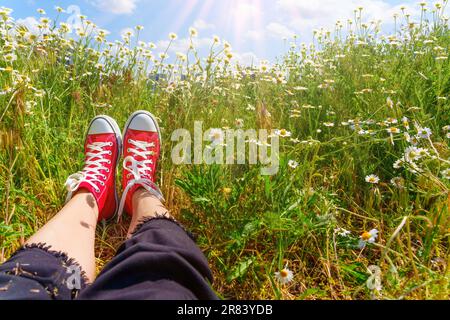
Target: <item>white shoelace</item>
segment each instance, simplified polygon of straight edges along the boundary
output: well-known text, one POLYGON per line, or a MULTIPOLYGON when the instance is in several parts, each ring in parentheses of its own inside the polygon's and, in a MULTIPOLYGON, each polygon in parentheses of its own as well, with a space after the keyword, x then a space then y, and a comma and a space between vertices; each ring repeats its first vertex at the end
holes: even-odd
POLYGON ((81 183, 85 182, 92 186, 97 193, 100 192, 100 188, 96 185, 97 181, 101 186, 105 186, 106 175, 100 172, 103 170, 108 173, 109 169, 103 165, 106 164, 111 164, 111 160, 105 158, 104 155, 112 155, 112 151, 108 150, 104 150, 104 147, 113 145, 112 142, 96 142, 87 145, 86 162, 83 170, 74 174, 70 175, 66 181, 65 185, 68 191, 66 202, 72 198, 73 192, 77 191, 81 183), (97 150, 97 154, 93 152, 97 150))
POLYGON ((129 139, 127 142, 135 147, 128 148, 127 151, 132 154, 124 159, 123 164, 124 171, 128 176, 133 175, 134 179, 129 180, 128 184, 123 192, 119 207, 118 216, 118 222, 122 214, 128 192, 133 186, 138 185, 142 186, 142 187, 161 201, 164 201, 161 191, 155 183, 149 179, 142 178, 142 175, 148 175, 147 170, 151 175, 152 171, 150 165, 154 164, 151 159, 147 159, 147 157, 154 154, 154 152, 146 149, 155 147, 155 143, 150 143, 129 139), (134 157, 140 156, 146 160, 138 161, 134 157), (126 164, 130 163, 130 165, 126 164))

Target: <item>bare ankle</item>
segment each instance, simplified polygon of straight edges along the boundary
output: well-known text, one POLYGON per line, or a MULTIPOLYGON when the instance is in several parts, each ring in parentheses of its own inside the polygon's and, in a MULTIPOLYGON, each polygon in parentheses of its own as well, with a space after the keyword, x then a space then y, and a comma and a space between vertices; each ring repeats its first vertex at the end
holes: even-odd
POLYGON ((144 188, 138 188, 133 195, 133 220, 137 221, 142 219, 160 216, 164 216, 171 217, 169 212, 158 198, 144 188))

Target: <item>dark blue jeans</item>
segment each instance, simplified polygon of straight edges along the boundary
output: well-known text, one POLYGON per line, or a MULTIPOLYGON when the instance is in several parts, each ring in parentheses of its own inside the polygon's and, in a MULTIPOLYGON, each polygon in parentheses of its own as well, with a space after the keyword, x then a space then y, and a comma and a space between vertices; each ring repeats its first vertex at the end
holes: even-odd
POLYGON ((163 217, 158 217, 143 222, 136 230, 132 237, 124 242, 119 249, 116 255, 105 267, 94 282, 88 285, 85 277, 78 264, 64 253, 52 251, 49 247, 44 244, 26 246, 17 251, 9 260, 0 266, 0 299, 35 299, 42 300, 55 299, 59 300, 82 299, 162 299, 198 299, 205 300, 218 298, 210 286, 212 282, 212 275, 205 257, 188 233, 176 221, 163 217))

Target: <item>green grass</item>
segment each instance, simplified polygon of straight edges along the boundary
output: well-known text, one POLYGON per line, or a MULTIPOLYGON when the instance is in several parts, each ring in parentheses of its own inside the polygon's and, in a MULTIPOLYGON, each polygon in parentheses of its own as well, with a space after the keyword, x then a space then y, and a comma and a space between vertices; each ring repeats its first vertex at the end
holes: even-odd
MULTIPOLYGON (((267 68, 239 66, 228 61, 233 51, 221 44, 213 44, 209 61, 198 60, 195 47, 188 52, 189 63, 180 56, 172 65, 163 61, 149 48, 138 49, 133 38, 108 51, 106 40, 94 38, 93 24, 89 24, 82 37, 68 38, 50 21, 52 31, 36 36, 9 20, 7 13, 1 11, 0 66, 0 201, 0 259, 6 259, 34 232, 53 216, 62 206, 65 198, 64 182, 68 176, 82 168, 84 134, 91 118, 99 114, 109 114, 122 126, 130 113, 138 109, 148 110, 159 117, 164 143, 159 180, 170 211, 198 236, 198 243, 207 256, 215 277, 214 287, 222 298, 245 299, 449 299, 450 182, 448 177, 449 159, 450 91, 449 32, 448 23, 439 11, 424 15, 420 23, 412 25, 406 16, 397 18, 396 39, 382 36, 374 25, 363 25, 359 11, 350 31, 338 26, 333 34, 317 33, 313 44, 304 47, 294 38, 296 45, 267 68), (260 165, 173 165, 171 159, 171 134, 175 129, 184 128, 193 131, 194 121, 203 121, 203 128, 235 127, 236 119, 242 119, 246 128, 285 129, 292 133, 290 138, 280 138, 280 171, 275 176, 260 176, 260 165), (414 162, 418 169, 407 166, 395 169, 393 163, 402 157, 410 144, 404 137, 406 131, 413 137, 422 126, 432 129, 430 139, 420 138, 417 146, 426 149, 424 157, 414 162), (380 292, 367 288, 368 266, 380 267, 383 288, 380 292), (153 82, 149 74, 187 75, 186 80, 172 85, 166 81, 153 82), (376 241, 360 249, 358 243, 361 233, 375 228, 380 232, 376 241), (279 283, 274 274, 287 265, 295 279, 285 285, 279 283), (380 180, 377 184, 366 183, 365 176, 376 174, 380 180), (392 127, 401 129, 391 137, 386 129, 392 127), (389 181, 396 176, 403 186, 395 186, 389 181), (288 165, 289 159, 299 162, 295 169, 288 165), (351 232, 346 237, 338 234, 342 228, 351 232), (402 122, 403 116, 408 118, 409 130, 402 122)), ((127 221, 98 226, 96 255, 99 268, 112 256, 124 237, 127 221)))

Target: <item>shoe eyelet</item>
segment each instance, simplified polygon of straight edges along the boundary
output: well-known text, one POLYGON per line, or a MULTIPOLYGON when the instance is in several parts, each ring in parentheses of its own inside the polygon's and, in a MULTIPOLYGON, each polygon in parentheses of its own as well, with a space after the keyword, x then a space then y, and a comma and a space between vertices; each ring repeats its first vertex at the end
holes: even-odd
POLYGON ((109 142, 109 146, 113 146, 113 143, 111 142, 109 142))
POLYGON ((107 153, 110 155, 112 155, 112 151, 111 150, 107 153))
POLYGON ((127 152, 130 152, 130 148, 127 148, 127 152))
POLYGON ((100 189, 96 189, 96 191, 95 189, 96 193, 100 193, 100 189))
POLYGON ((105 183, 104 182, 100 182, 101 185, 104 186, 105 186, 105 183))
POLYGON ((110 171, 107 167, 106 172, 108 172, 109 174, 110 171))
POLYGON ((106 163, 111 164, 111 160, 107 160, 109 161, 106 163))
POLYGON ((131 143, 131 139, 128 139, 128 143, 131 143))

